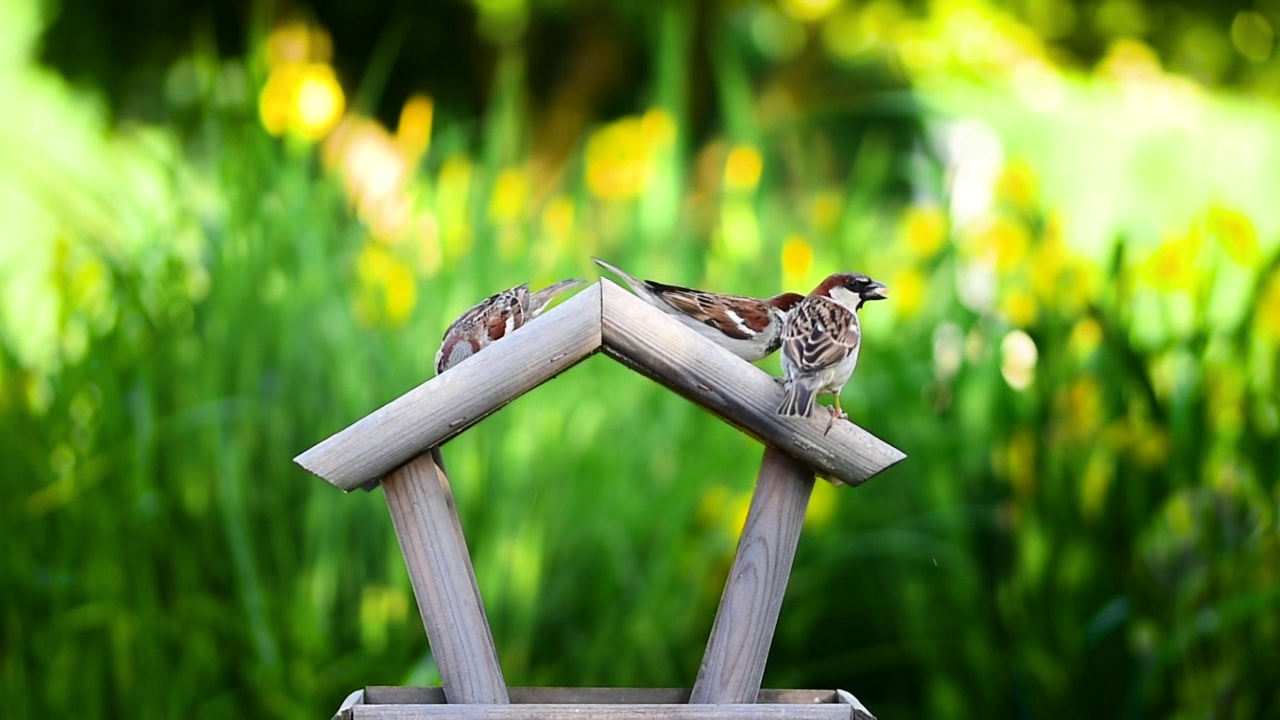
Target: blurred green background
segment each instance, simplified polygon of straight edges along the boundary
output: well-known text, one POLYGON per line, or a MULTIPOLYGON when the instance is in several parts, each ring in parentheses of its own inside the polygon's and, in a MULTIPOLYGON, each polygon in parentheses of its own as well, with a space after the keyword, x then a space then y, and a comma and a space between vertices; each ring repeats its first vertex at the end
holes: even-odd
MULTIPOLYGON (((860 0, 663 1, 483 0, 430 3, 193 3, 7 0, 0 5, 0 511, 6 545, 0 571, 0 690, 15 717, 327 717, 359 686, 439 682, 380 493, 343 494, 294 466, 291 457, 426 379, 444 325, 479 298, 520 282, 596 276, 595 254, 647 277, 746 294, 808 289, 830 271, 857 268, 889 284, 893 299, 865 308, 863 361, 843 397, 851 417, 910 457, 859 489, 816 488, 765 679, 767 687, 847 688, 882 718, 1061 717, 1259 718, 1280 716, 1280 201, 1280 2, 860 0)), ((510 685, 691 686, 763 449, 728 426, 612 361, 596 357, 492 417, 445 449, 504 671, 510 685)))

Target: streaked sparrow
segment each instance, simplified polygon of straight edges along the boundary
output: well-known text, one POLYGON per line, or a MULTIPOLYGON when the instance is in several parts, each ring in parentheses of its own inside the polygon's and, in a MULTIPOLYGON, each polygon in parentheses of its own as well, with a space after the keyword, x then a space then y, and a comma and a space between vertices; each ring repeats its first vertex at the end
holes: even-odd
POLYGON ((812 417, 817 395, 829 392, 834 394, 835 404, 825 432, 829 432, 837 419, 848 418, 840 406, 840 392, 854 371, 858 359, 861 334, 857 311, 868 301, 887 298, 887 287, 861 273, 836 273, 827 278, 790 312, 782 332, 781 343, 782 349, 781 364, 784 372, 785 396, 777 412, 781 415, 812 417))
POLYGON ((527 284, 522 284, 488 297, 459 316, 447 329, 435 358, 436 373, 441 373, 511 333, 542 313, 552 299, 565 291, 584 283, 581 279, 567 279, 531 293, 527 284))
POLYGON ((640 298, 738 357, 750 362, 761 359, 778 349, 781 341, 781 331, 788 311, 804 297, 795 293, 785 293, 768 298, 759 298, 715 293, 647 280, 641 280, 598 258, 592 258, 595 262, 624 280, 640 298))

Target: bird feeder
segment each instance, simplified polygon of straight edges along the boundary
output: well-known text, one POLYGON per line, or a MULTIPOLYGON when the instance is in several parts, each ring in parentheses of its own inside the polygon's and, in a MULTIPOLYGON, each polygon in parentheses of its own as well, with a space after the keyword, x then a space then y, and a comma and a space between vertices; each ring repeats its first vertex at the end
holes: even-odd
POLYGON ((826 417, 792 418, 775 414, 783 389, 770 375, 739 359, 609 281, 601 280, 482 352, 417 387, 298 456, 295 462, 346 492, 380 481, 443 686, 439 688, 368 687, 350 694, 335 717, 344 720, 371 718, 612 718, 871 718, 870 712, 849 693, 839 690, 761 690, 764 669, 816 474, 842 485, 856 486, 905 457, 903 453, 849 422, 838 423, 826 433, 826 417), (671 389, 766 445, 756 486, 699 671, 691 690, 506 687, 439 448, 509 402, 599 352, 671 389))

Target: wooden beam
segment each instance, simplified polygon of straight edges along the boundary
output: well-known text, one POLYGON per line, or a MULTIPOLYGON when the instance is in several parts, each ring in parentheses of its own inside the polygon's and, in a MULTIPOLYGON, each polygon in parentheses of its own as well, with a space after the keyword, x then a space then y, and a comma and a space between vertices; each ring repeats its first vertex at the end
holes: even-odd
POLYGON ((689 703, 750 703, 757 699, 814 480, 813 471, 776 448, 766 447, 756 486, 691 698, 689 703))
MULTIPOLYGON (((508 692, 512 704, 687 704, 692 691, 688 688, 538 687, 509 687, 508 692)), ((446 702, 440 687, 389 686, 371 686, 352 694, 358 695, 360 704, 438 704, 446 702)), ((834 690, 774 689, 761 689, 754 702, 762 704, 807 704, 847 702, 834 690)), ((351 701, 345 708, 356 703, 351 701)))
MULTIPOLYGON (((782 386, 772 376, 740 359, 607 280, 602 280, 602 338, 606 354, 682 395, 759 440, 792 455, 824 477, 843 484, 857 485, 906 457, 903 453, 850 422, 839 422, 824 435, 828 422, 827 410, 820 408, 813 418, 783 417, 775 412, 783 397, 782 386)), ((857 375, 850 383, 851 392, 857 392, 857 375)))
POLYGON ((442 445, 508 403, 598 351, 601 344, 600 317, 600 286, 592 285, 495 344, 405 394, 296 457, 294 462, 347 492, 379 478, 430 447, 442 445))
POLYGON ((445 705, 355 705, 345 711, 352 720, 414 720, 426 718, 449 718, 453 720, 581 720, 585 718, 610 720, 850 720, 853 710, 849 705, 833 704, 807 705, 754 705, 748 704, 724 705, 600 704, 595 705, 565 704, 469 706, 445 705))
POLYGON ((493 704, 510 702, 448 479, 443 471, 438 449, 430 450, 391 473, 383 482, 387 503, 435 661, 439 669, 446 700, 451 703, 493 704))

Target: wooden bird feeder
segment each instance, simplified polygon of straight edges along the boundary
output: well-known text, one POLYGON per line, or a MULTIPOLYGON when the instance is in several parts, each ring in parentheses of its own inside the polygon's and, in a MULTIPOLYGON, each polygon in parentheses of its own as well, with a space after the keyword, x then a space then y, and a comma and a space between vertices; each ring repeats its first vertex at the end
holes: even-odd
POLYGON ((571 718, 871 718, 865 707, 846 691, 760 690, 765 665, 816 473, 843 485, 857 485, 904 458, 904 454, 851 423, 839 422, 824 435, 827 419, 822 411, 811 420, 776 416, 783 389, 771 376, 719 347, 609 281, 603 279, 481 353, 422 384, 295 458, 300 465, 345 491, 381 481, 443 688, 369 687, 352 693, 334 717, 343 720, 370 718, 571 718), (697 678, 691 690, 580 688, 508 688, 505 683, 438 447, 508 403, 599 351, 678 393, 766 445, 752 500, 697 678))

